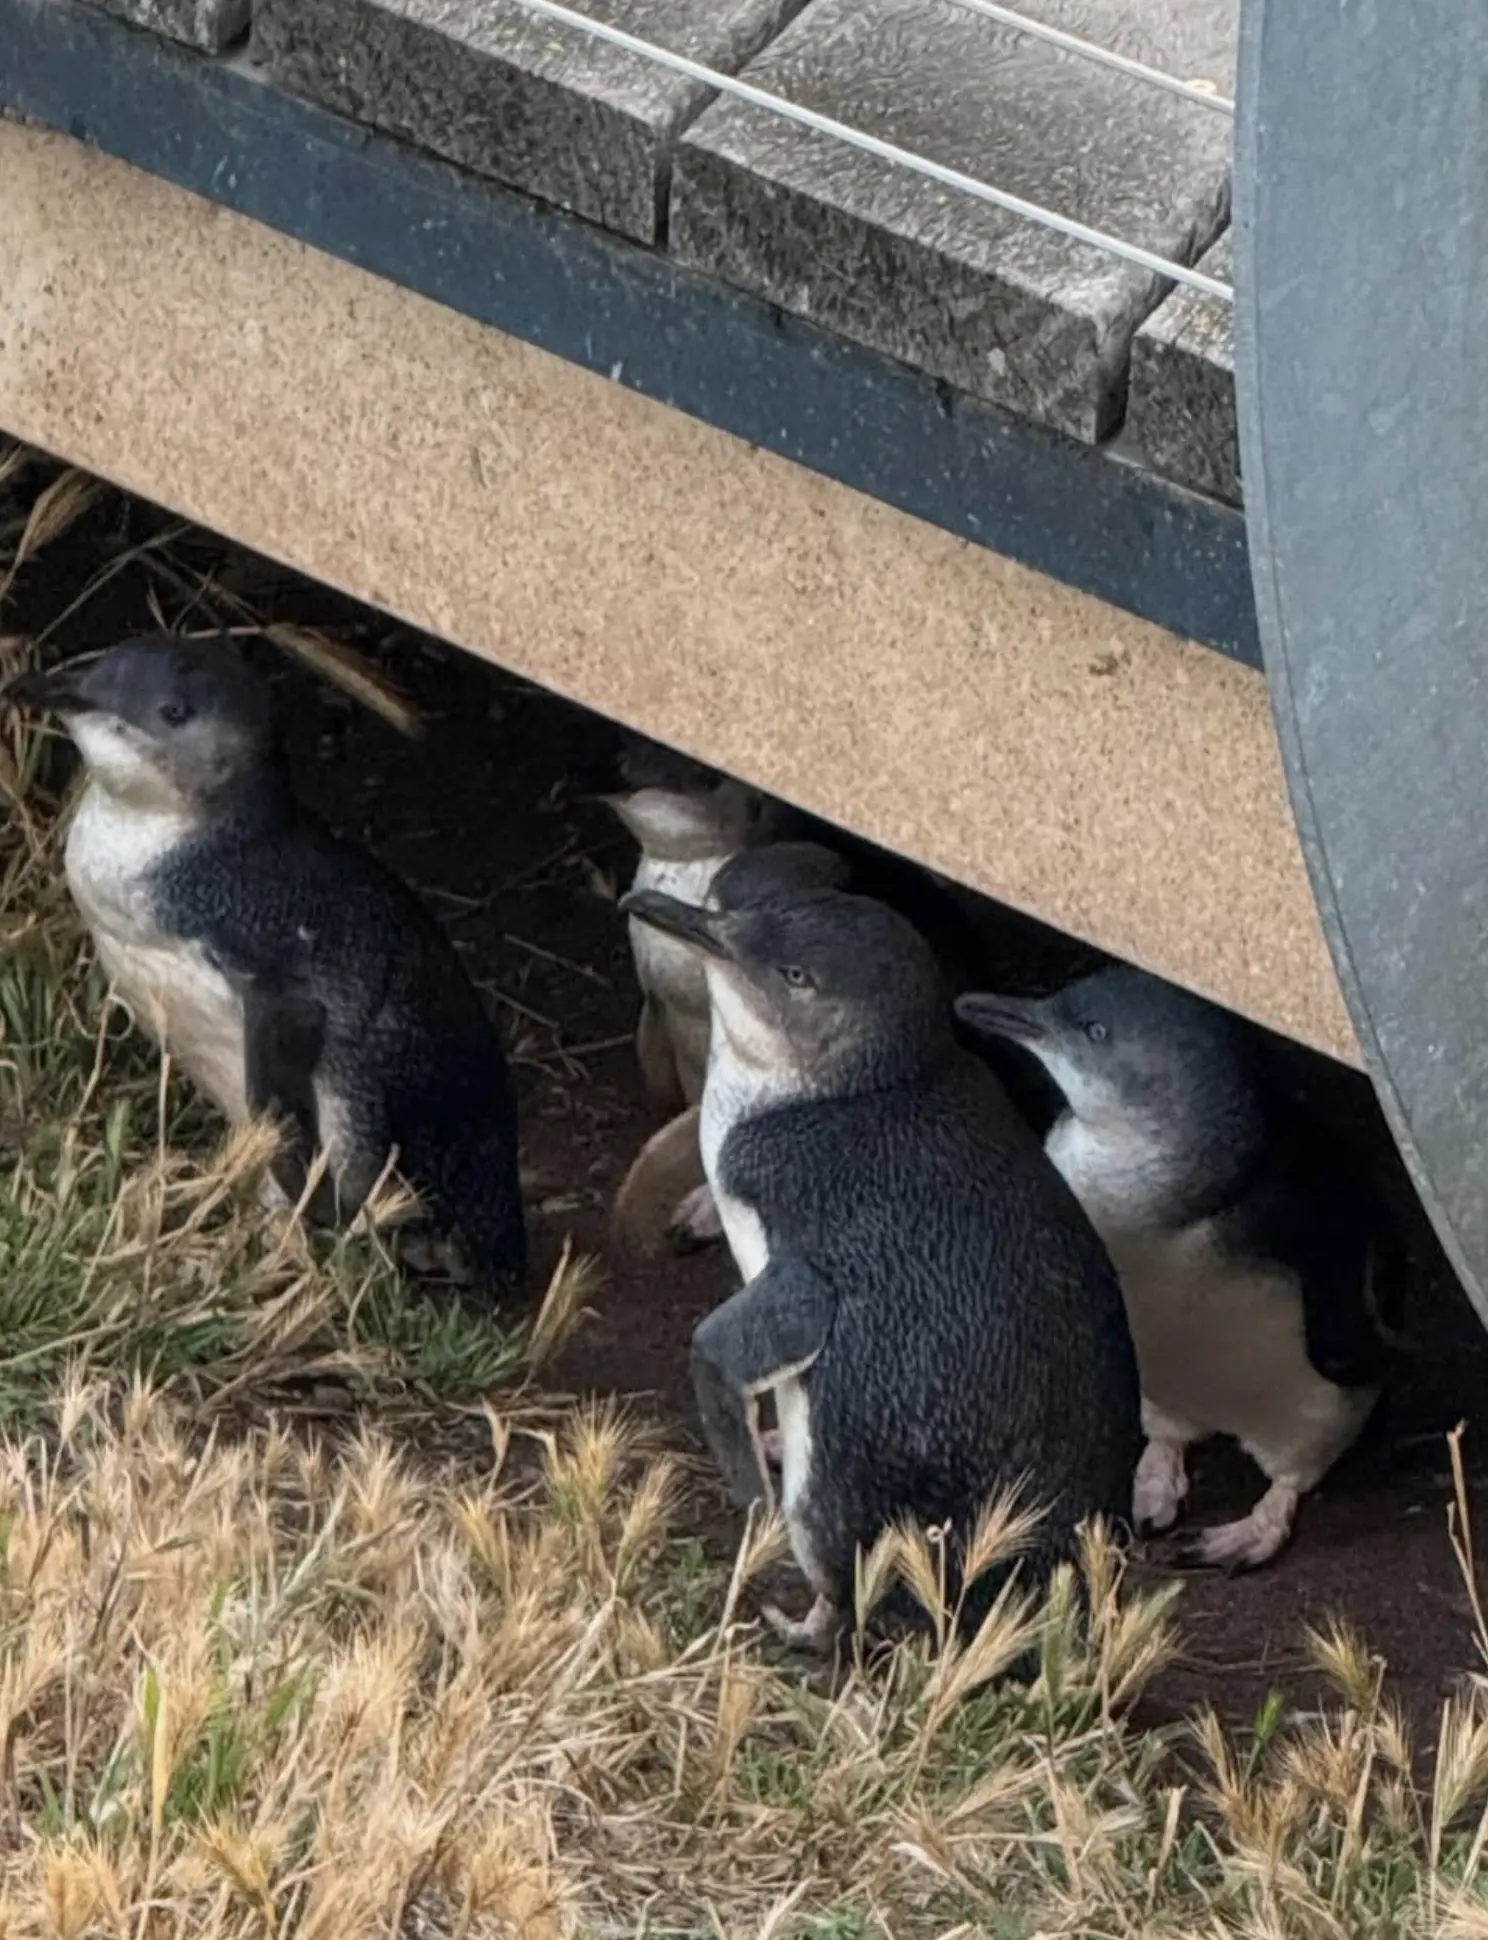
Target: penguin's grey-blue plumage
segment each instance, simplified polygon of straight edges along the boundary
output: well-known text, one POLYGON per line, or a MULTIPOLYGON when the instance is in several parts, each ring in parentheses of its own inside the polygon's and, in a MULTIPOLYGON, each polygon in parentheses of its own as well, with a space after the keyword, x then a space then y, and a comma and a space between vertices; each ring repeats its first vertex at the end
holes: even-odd
POLYGON ((1312 1126, 1265 1083, 1252 1034, 1240 1020, 1186 991, 1124 965, 1100 972, 1041 1002, 969 995, 957 1005, 966 1022, 1016 1037, 1041 1058, 1068 1101, 1047 1148, 1104 1238, 1120 1271, 1142 1374, 1147 1445, 1136 1478, 1133 1512, 1138 1525, 1163 1530, 1175 1521, 1187 1486, 1183 1450, 1211 1433, 1235 1435, 1272 1485, 1251 1516, 1189 1539, 1187 1559, 1247 1568, 1268 1560, 1288 1539, 1299 1500, 1358 1437, 1389 1365, 1385 1331, 1397 1325, 1406 1269, 1404 1251, 1384 1202, 1353 1153, 1312 1126))
POLYGON ((519 1285, 527 1267, 513 1085, 501 1039, 451 946, 410 888, 368 853, 336 837, 294 795, 276 743, 267 689, 228 644, 152 637, 121 643, 92 664, 28 677, 11 690, 20 702, 56 711, 84 756, 90 778, 67 838, 67 879, 119 996, 232 1121, 267 1110, 285 1119, 295 1135, 275 1174, 283 1192, 297 1198, 316 1148, 327 1151, 329 1190, 311 1210, 349 1217, 395 1155, 397 1170, 419 1193, 432 1232, 456 1242, 471 1276, 490 1293, 519 1285))
MULTIPOLYGON (((706 1435, 737 1500, 758 1496, 762 1472, 754 1407, 767 1390, 776 1400, 782 1507, 797 1557, 819 1599, 802 1641, 852 1609, 855 1558, 896 1518, 949 1525, 962 1540, 990 1495, 1020 1479, 1053 1507, 1029 1564, 1037 1572, 1071 1551, 1079 1520, 1125 1515, 1139 1439, 1135 1364, 1115 1275, 1096 1235, 988 1068, 955 1042, 949 995, 929 947, 902 916, 872 901, 827 889, 801 889, 721 912, 692 909, 651 893, 628 898, 629 913, 695 944, 708 970, 714 1036, 702 1105, 704 1161, 744 1287, 698 1326, 693 1343, 694 1380, 706 1435)), ((996 1586, 987 1580, 966 1601, 973 1622, 996 1586)))
MULTIPOLYGON (((797 888, 831 888, 887 906, 911 924, 931 949, 944 983, 954 992, 973 987, 986 966, 986 952, 963 906, 949 890, 919 866, 840 831, 830 831, 830 842, 822 825, 809 839, 795 833, 741 851, 715 873, 707 900, 721 909, 741 908, 797 888)), ((992 1070, 1020 1115, 1041 1137, 1052 1127, 1063 1105, 1059 1093, 1038 1060, 1019 1046, 960 1025, 953 1016, 958 1041, 992 1070)))

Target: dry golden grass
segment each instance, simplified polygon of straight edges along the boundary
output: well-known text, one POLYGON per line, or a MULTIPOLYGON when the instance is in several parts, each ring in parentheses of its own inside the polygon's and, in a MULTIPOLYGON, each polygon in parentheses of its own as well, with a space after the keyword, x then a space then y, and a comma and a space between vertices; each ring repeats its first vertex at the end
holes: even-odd
MULTIPOLYGON (((422 1308, 401 1290, 373 1221, 333 1247, 266 1227, 254 1200, 267 1134, 222 1137, 105 1003, 57 872, 59 814, 47 744, 12 720, 0 727, 0 1937, 359 1940, 363 1937, 705 1935, 754 1940, 1047 1935, 1451 1939, 1488 1936, 1488 1681, 1471 1677, 1442 1713, 1431 1786, 1424 1790, 1382 1667, 1342 1624, 1312 1640, 1334 1700, 1306 1719, 1271 1708, 1238 1740, 1210 1716, 1168 1734, 1139 1730, 1129 1708, 1176 1646, 1170 1597, 1135 1594, 1101 1533, 1086 1538, 1083 1602, 1067 1572, 1037 1601, 1013 1584, 968 1645, 951 1642, 932 1537, 893 1531, 859 1567, 861 1607, 903 1581, 930 1606, 932 1635, 856 1655, 828 1679, 783 1660, 750 1618, 752 1580, 782 1552, 778 1527, 752 1529, 731 1572, 714 1569, 687 1533, 682 1469, 620 1410, 544 1403, 533 1382, 593 1289, 593 1266, 564 1257, 542 1317, 520 1333, 422 1308), (306 1426, 286 1404, 330 1380, 353 1398, 338 1432, 306 1426), (480 1452, 431 1432, 457 1408, 487 1427, 480 1452), (1029 1684, 986 1680, 1030 1651, 1038 1672, 1029 1684)), ((0 583, 99 502, 93 484, 0 449, 0 583)), ((1015 1553, 1027 1526, 1016 1503, 990 1510, 974 1546, 988 1567, 1015 1553)), ((1454 1537, 1469 1588, 1477 1576, 1461 1485, 1454 1537)), ((0 678, 35 645, 0 637, 0 678)))
MULTIPOLYGON (((420 1470, 371 1430, 333 1453, 271 1427, 203 1443, 158 1393, 136 1384, 123 1398, 76 1380, 65 1386, 43 1434, 0 1442, 0 1514, 4 1520, 0 1932, 349 1936, 396 1931, 483 1935, 707 1930, 712 1907, 730 1931, 759 1931, 779 1909, 886 1908, 924 1932, 1005 1893, 998 1875, 1035 1832, 1073 1855, 1095 1826, 1139 1825, 1146 1809, 1117 1777, 1122 1739, 1100 1696, 1162 1648, 1158 1623, 1099 1622, 1089 1646, 1068 1630, 1057 1652, 1063 1689, 951 1706, 968 1659, 905 1651, 885 1669, 859 1669, 835 1697, 816 1696, 763 1664, 731 1608, 746 1579, 778 1546, 767 1531, 698 1626, 670 1539, 677 1478, 665 1456, 642 1457, 616 1412, 575 1410, 522 1460, 524 1435, 492 1411, 492 1457, 477 1480, 420 1470)), ((992 1658, 1043 1631, 1046 1617, 991 1623, 992 1658)))
MULTIPOLYGON (((1468 1935, 1488 1931, 1488 1905, 1478 1891, 1488 1779, 1488 1717, 1475 1690, 1445 1709, 1434 1793, 1414 1792, 1408 1746, 1370 1659, 1343 1629, 1316 1641, 1340 1697, 1333 1713, 1240 1750, 1208 1719, 1195 1732, 1211 1776, 1178 1783, 1165 1741, 1122 1723, 1121 1703, 1162 1660, 1172 1641, 1161 1605, 1123 1594, 1118 1559, 1098 1537, 1086 1546, 1093 1608, 1081 1618, 1067 1577, 1038 1608, 1010 1601, 965 1650, 912 1642, 853 1662, 829 1692, 772 1663, 737 1610, 747 1581, 780 1549, 774 1528, 748 1542, 729 1583, 712 1579, 676 1539, 677 1473, 616 1410, 577 1410, 536 1434, 490 1410, 490 1456, 476 1474, 418 1464, 369 1427, 334 1449, 271 1424, 215 1437, 150 1387, 71 1379, 32 1436, 0 1438, 0 1933, 202 1936, 766 1934, 1468 1935), (980 1677, 1032 1644, 1042 1669, 1030 1687, 979 1688, 980 1677)), ((919 1575, 913 1538, 889 1539, 866 1573, 919 1575)), ((987 1555, 1002 1553, 1010 1531, 988 1528, 987 1555)))

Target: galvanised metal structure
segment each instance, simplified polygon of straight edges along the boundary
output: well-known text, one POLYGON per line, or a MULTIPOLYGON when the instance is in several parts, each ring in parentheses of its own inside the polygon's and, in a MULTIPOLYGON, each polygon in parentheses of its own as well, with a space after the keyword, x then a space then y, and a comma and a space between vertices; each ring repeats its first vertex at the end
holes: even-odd
POLYGON ((1364 1054, 1418 1188, 1481 1317, 1488 1323, 1488 446, 1488 10, 1432 0, 1245 0, 1235 172, 1238 408, 1249 537, 1264 659, 1296 814, 1332 950, 1364 1054))

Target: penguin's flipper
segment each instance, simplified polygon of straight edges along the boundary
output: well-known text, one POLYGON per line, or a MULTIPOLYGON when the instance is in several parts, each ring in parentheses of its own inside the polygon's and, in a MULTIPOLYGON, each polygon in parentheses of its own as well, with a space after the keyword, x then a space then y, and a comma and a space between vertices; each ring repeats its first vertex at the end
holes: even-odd
POLYGON ((1239 1201, 1216 1219, 1220 1245, 1236 1257, 1268 1257, 1289 1265, 1299 1284, 1307 1360, 1320 1374, 1343 1389, 1376 1387, 1385 1379, 1393 1358, 1389 1334, 1391 1319, 1398 1316, 1411 1267, 1391 1217, 1349 1167, 1336 1167, 1288 1137, 1239 1201), (1373 1201, 1361 1217, 1360 1195, 1373 1201))
POLYGON ((1411 1274, 1410 1260, 1390 1220, 1381 1216, 1372 1222, 1362 1248, 1316 1248, 1303 1281, 1303 1318, 1309 1361, 1328 1378, 1347 1388, 1381 1384, 1390 1370, 1411 1274))
MULTIPOLYGON (((320 1139, 314 1076, 324 1048, 326 1021, 325 1006, 291 977, 259 974, 237 977, 244 1015, 245 1088, 251 1112, 278 1118, 291 1134, 270 1168, 280 1188, 296 1203, 303 1194, 320 1139)), ((306 1210, 314 1223, 333 1224, 336 1216, 334 1182, 326 1175, 318 1184, 306 1210)))
POLYGON ((705 1317, 692 1334, 691 1362, 694 1390, 705 1437, 734 1500, 743 1507, 769 1492, 756 1421, 757 1396, 809 1368, 824 1348, 838 1302, 830 1286, 806 1262, 787 1256, 771 1260, 754 1279, 705 1317))

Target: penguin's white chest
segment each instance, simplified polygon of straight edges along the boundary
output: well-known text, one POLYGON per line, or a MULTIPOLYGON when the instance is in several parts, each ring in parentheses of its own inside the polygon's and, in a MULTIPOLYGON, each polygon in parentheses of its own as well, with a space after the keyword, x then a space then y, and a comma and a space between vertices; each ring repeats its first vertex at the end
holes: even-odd
POLYGON ((734 1126, 767 1109, 779 1093, 767 1074, 740 1056, 724 1019, 714 1019, 721 1026, 713 1032, 700 1108, 699 1143, 703 1167, 736 1266, 745 1284, 757 1276, 768 1262, 769 1252, 763 1224, 754 1208, 728 1191, 720 1180, 720 1157, 725 1140, 734 1126))
POLYGON ((1119 1275, 1145 1401, 1197 1434, 1228 1433, 1301 1473, 1351 1439, 1369 1403, 1321 1376, 1308 1359, 1300 1284, 1285 1269, 1231 1258, 1218 1246, 1212 1222, 1205 1221, 1175 1232, 1158 1229, 1135 1213, 1143 1170, 1136 1140, 1126 1149, 1098 1139, 1067 1117, 1049 1135, 1048 1154, 1071 1186, 1104 1242, 1119 1275))
MULTIPOLYGON (((643 990, 663 1005, 667 1011, 699 1021, 704 1035, 705 1056, 708 1009, 707 980, 696 951, 645 923, 632 919, 628 929, 638 979, 643 990)), ((698 907, 705 904, 714 874, 729 858, 725 855, 680 861, 664 861, 642 855, 632 887, 666 894, 698 907)))
POLYGON ((1229 1433, 1271 1449, 1292 1440, 1321 1406, 1329 1413, 1337 1389, 1314 1370, 1307 1358, 1300 1288, 1288 1275, 1233 1264, 1217 1251, 1211 1229, 1205 1223, 1176 1234, 1110 1235, 1106 1241, 1120 1276, 1145 1399, 1206 1433, 1229 1433))
POLYGON ((66 878, 116 996, 127 1006, 137 1026, 149 1032, 232 1123, 247 1118, 242 1006, 228 982, 210 965, 200 945, 175 938, 159 926, 151 891, 150 873, 189 831, 178 817, 133 810, 93 784, 87 789, 68 834, 65 857, 66 878))
MULTIPOLYGON (((748 1010, 736 1008, 726 985, 714 987, 712 997, 714 1026, 700 1113, 699 1140, 703 1165, 735 1264, 745 1285, 768 1265, 769 1248, 764 1226, 754 1207, 727 1191, 719 1180, 719 1158, 725 1138, 735 1125, 789 1099, 792 1089, 788 1074, 773 1072, 740 1046, 749 1029, 748 1010)), ((780 1448, 780 1503, 798 1565, 818 1588, 825 1582, 800 1519, 808 1497, 813 1453, 808 1369, 787 1375, 772 1386, 780 1448)))

